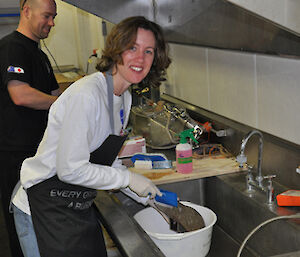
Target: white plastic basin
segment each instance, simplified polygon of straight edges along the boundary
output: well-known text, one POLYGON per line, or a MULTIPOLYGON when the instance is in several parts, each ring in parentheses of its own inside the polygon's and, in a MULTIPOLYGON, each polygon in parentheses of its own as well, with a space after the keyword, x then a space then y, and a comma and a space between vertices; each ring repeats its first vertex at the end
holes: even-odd
POLYGON ((205 227, 201 229, 190 232, 180 233, 170 230, 169 225, 159 213, 154 209, 152 207, 146 208, 134 215, 135 219, 165 255, 167 257, 172 257, 176 256, 185 257, 205 257, 208 253, 210 248, 213 225, 217 222, 217 218, 214 212, 208 208, 188 202, 180 202, 183 204, 193 208, 202 215, 205 223, 205 227))

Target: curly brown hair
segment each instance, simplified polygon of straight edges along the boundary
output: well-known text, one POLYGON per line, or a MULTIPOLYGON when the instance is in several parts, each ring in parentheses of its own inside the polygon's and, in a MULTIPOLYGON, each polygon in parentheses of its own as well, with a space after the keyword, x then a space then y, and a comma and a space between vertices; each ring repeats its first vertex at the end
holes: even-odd
POLYGON ((151 86, 158 87, 166 74, 166 70, 170 64, 171 61, 168 55, 169 53, 169 48, 167 43, 165 40, 161 27, 157 24, 153 22, 148 20, 142 16, 133 16, 125 19, 119 23, 115 26, 107 37, 106 44, 104 49, 100 60, 96 67, 96 69, 102 72, 105 72, 112 68, 116 64, 123 64, 122 56, 121 56, 123 52, 131 48, 134 44, 136 40, 138 28, 149 30, 154 34, 156 42, 155 49, 155 54, 152 66, 149 72, 145 78, 141 81, 139 85, 143 87, 147 86, 151 86))

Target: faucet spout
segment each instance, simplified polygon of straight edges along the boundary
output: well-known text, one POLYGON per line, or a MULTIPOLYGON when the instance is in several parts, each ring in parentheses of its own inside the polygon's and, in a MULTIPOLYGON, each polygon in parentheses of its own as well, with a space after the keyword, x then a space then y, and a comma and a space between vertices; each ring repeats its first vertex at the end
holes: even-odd
POLYGON ((239 156, 245 156, 244 154, 245 148, 249 139, 254 135, 258 135, 259 137, 259 143, 258 154, 257 173, 256 179, 258 183, 258 186, 262 188, 263 187, 262 182, 264 178, 263 179, 262 172, 262 160, 263 142, 263 135, 260 131, 256 130, 253 130, 246 134, 242 140, 242 142, 239 156))

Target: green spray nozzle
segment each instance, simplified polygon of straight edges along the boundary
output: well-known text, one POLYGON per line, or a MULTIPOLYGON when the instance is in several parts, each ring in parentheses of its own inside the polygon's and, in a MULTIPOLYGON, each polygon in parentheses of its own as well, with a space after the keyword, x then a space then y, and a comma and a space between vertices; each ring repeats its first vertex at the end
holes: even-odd
POLYGON ((187 138, 191 138, 195 143, 199 143, 198 142, 195 138, 193 133, 194 129, 193 128, 185 130, 178 134, 180 137, 180 143, 187 143, 187 138))

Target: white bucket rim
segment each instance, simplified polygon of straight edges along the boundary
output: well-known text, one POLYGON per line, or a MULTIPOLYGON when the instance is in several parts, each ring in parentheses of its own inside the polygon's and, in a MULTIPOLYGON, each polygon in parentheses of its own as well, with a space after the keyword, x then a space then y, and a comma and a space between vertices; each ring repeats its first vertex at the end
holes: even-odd
POLYGON ((201 229, 196 230, 194 231, 181 233, 171 234, 166 234, 150 232, 145 230, 146 233, 151 236, 158 239, 163 240, 180 240, 186 238, 203 231, 210 229, 216 223, 217 219, 217 217, 215 213, 210 209, 206 207, 194 204, 190 202, 186 201, 181 201, 179 202, 187 206, 191 207, 195 209, 194 207, 200 207, 207 210, 211 213, 213 217, 213 221, 208 225, 201 229))

